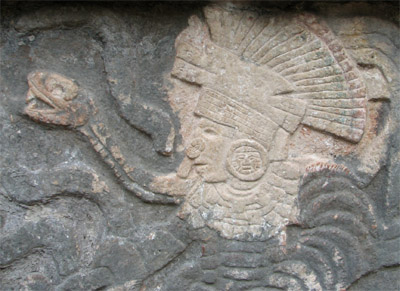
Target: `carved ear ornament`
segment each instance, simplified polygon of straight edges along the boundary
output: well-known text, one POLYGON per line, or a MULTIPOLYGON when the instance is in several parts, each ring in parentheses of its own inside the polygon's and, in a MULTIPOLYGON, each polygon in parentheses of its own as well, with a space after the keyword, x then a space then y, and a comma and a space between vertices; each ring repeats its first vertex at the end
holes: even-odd
POLYGON ((189 146, 186 151, 186 154, 188 158, 193 159, 197 158, 205 148, 205 144, 204 140, 200 138, 197 138, 193 140, 189 146))

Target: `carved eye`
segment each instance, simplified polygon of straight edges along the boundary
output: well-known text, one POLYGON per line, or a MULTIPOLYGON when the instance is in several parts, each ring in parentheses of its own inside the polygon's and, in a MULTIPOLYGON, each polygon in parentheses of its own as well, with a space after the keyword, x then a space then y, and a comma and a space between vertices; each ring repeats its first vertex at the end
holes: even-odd
POLYGON ((204 129, 203 132, 208 135, 215 136, 219 135, 218 134, 218 132, 214 129, 210 127, 208 127, 204 129))
POLYGON ((238 154, 236 157, 237 160, 244 160, 245 159, 245 155, 243 154, 238 154))

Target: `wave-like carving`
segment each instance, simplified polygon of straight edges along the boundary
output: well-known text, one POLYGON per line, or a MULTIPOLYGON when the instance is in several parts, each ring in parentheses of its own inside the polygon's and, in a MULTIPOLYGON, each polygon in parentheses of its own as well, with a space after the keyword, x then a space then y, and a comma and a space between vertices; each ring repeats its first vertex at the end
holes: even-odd
POLYGON ((270 279, 270 285, 291 290, 338 290, 346 287, 370 268, 376 259, 376 251, 373 245, 373 241, 376 236, 377 218, 374 205, 366 194, 358 188, 356 181, 348 172, 342 169, 334 171, 326 168, 310 173, 303 178, 299 196, 300 216, 299 223, 302 228, 294 227, 287 240, 288 246, 279 254, 274 256, 275 262, 274 273, 270 279))

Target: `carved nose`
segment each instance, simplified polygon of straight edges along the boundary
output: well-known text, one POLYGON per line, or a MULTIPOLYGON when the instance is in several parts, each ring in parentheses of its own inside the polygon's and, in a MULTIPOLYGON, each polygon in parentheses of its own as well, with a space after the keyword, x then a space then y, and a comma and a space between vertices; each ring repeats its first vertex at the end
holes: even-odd
POLYGON ((243 166, 250 166, 251 164, 250 160, 249 159, 245 159, 242 163, 243 166))
POLYGON ((200 138, 197 138, 193 140, 189 146, 186 151, 186 154, 188 158, 193 159, 197 158, 205 148, 205 144, 204 140, 200 138))

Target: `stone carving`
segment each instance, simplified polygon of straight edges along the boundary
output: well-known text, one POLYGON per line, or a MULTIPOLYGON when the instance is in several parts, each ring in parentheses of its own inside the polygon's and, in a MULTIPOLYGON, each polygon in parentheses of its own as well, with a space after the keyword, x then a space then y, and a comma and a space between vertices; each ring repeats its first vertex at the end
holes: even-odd
MULTIPOLYGON (((201 278, 194 279, 187 285, 192 289, 222 290, 239 290, 247 288, 272 287, 294 290, 337 290, 344 288, 372 269, 378 257, 379 224, 376 206, 363 189, 365 183, 355 172, 364 172, 373 177, 381 168, 380 155, 370 147, 382 148, 387 136, 387 128, 378 133, 375 112, 368 103, 390 99, 385 72, 372 66, 364 53, 352 57, 326 24, 311 14, 289 14, 272 16, 227 5, 211 5, 204 8, 204 21, 193 15, 186 29, 180 33, 175 42, 176 56, 169 81, 175 86, 169 91, 169 103, 179 118, 182 143, 174 148, 185 155, 177 171, 166 175, 150 173, 139 165, 129 163, 123 148, 113 138, 113 133, 98 115, 99 105, 88 89, 61 74, 38 70, 29 75, 26 114, 36 121, 74 129, 86 136, 95 150, 113 171, 124 187, 146 202, 181 205, 178 216, 188 221, 192 229, 213 229, 221 236, 217 242, 204 239, 198 264, 201 278), (335 160, 336 155, 369 155, 375 159, 364 159, 356 171, 335 160), (373 79, 377 87, 367 83, 373 79), (145 175, 151 183, 142 180, 145 175)), ((109 77, 112 95, 117 100, 120 116, 130 124, 152 137, 154 147, 161 155, 172 156, 175 131, 168 116, 132 100, 119 92, 118 81, 109 77)), ((185 247, 178 244, 180 252, 185 252, 185 247)))
POLYGON ((237 140, 231 147, 228 154, 227 159, 227 166, 229 171, 232 175, 240 180, 245 181, 253 181, 257 180, 264 175, 268 164, 267 155, 264 149, 261 145, 254 141, 246 140, 237 140))
MULTIPOLYGON (((143 175, 151 176, 151 174, 135 168, 126 165, 125 160, 118 146, 111 139, 106 127, 103 123, 97 121, 95 117, 96 113, 96 109, 92 99, 75 101, 78 95, 79 89, 74 81, 58 74, 45 71, 40 71, 29 74, 28 78, 29 90, 27 94, 26 101, 28 104, 25 109, 25 113, 30 116, 33 120, 48 124, 66 126, 77 130, 88 138, 93 147, 110 167, 114 170, 115 174, 127 189, 135 193, 144 200, 154 201, 162 203, 175 203, 173 198, 163 196, 157 197, 157 195, 145 189, 137 183, 138 176, 143 175), (88 117, 93 114, 91 119, 88 117)), ((82 100, 86 96, 80 96, 82 100)))
MULTIPOLYGON (((210 6, 204 9, 206 23, 201 22, 196 16, 190 19, 188 28, 177 37, 176 44, 177 55, 172 74, 175 78, 200 87, 193 111, 176 106, 176 110, 187 112, 190 127, 195 122, 195 130, 185 128, 186 124, 182 124, 182 134, 187 143, 187 157, 182 166, 186 170, 179 173, 181 178, 188 178, 190 163, 203 181, 196 191, 187 196, 182 215, 189 215, 193 225, 200 226, 204 220, 207 225, 220 231, 225 238, 259 237, 278 232, 287 223, 296 221, 296 208, 295 201, 299 180, 308 162, 288 157, 288 147, 292 134, 303 124, 354 143, 362 139, 366 118, 366 89, 360 73, 340 43, 326 25, 318 22, 314 16, 308 14, 277 17, 260 16, 253 12, 210 6)), ((171 104, 179 104, 180 95, 171 94, 171 104)))
POLYGON ((373 246, 373 242, 377 235, 377 219, 374 205, 370 199, 362 190, 358 189, 356 180, 350 175, 349 170, 343 167, 332 167, 322 165, 308 170, 302 181, 302 189, 299 193, 299 200, 300 216, 299 223, 303 229, 293 230, 287 239, 288 244, 280 251, 273 252, 274 263, 274 272, 270 279, 270 285, 291 290, 300 290, 304 288, 308 290, 341 290, 347 284, 365 272, 373 264, 377 257, 377 253, 373 246), (354 267, 350 268, 350 264, 355 262, 354 267), (298 237, 292 238, 291 234, 298 237))
MULTIPOLYGON (((78 92, 77 84, 65 77, 47 72, 32 73, 28 78, 30 88, 27 99, 28 105, 25 112, 36 121, 75 128, 88 137, 94 148, 113 169, 125 187, 147 201, 166 203, 180 203, 180 195, 186 198, 179 216, 187 217, 193 226, 200 227, 205 224, 217 230, 226 238, 255 239, 265 239, 280 232, 284 226, 297 221, 296 195, 300 178, 309 164, 319 162, 321 158, 290 157, 288 153, 291 136, 303 124, 354 143, 362 138, 366 120, 366 89, 360 72, 329 28, 308 14, 268 17, 251 12, 212 5, 204 9, 206 23, 194 16, 190 19, 188 27, 176 39, 176 60, 171 73, 173 77, 196 86, 198 96, 193 111, 186 109, 182 110, 190 120, 188 127, 183 122, 181 131, 186 149, 186 156, 177 174, 155 177, 150 191, 137 183, 141 174, 152 175, 139 168, 128 165, 117 144, 112 143, 106 126, 96 119, 96 109, 93 100, 86 100, 90 105, 74 101, 78 92), (38 99, 54 109, 41 109, 38 99)), ((180 94, 170 94, 170 104, 178 110, 180 94)), ((166 140, 167 148, 171 149, 171 137, 166 140)))
POLYGON ((27 94, 27 103, 30 104, 26 107, 25 111, 32 119, 40 122, 58 125, 69 126, 73 128, 84 125, 87 121, 89 114, 87 106, 81 103, 74 103, 73 100, 77 97, 78 91, 78 86, 71 80, 57 74, 53 74, 42 72, 36 72, 30 74, 28 77, 29 90, 27 94), (39 100, 46 105, 52 107, 49 109, 43 109, 43 107, 39 107, 39 100))

